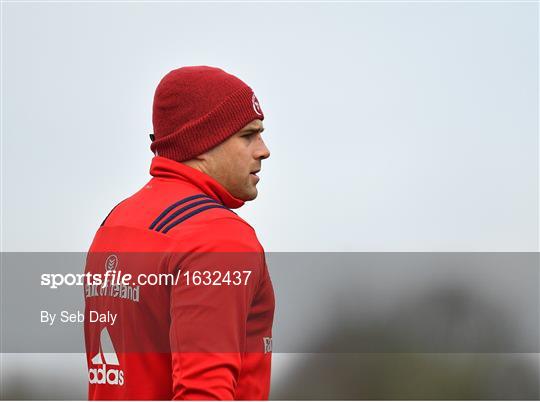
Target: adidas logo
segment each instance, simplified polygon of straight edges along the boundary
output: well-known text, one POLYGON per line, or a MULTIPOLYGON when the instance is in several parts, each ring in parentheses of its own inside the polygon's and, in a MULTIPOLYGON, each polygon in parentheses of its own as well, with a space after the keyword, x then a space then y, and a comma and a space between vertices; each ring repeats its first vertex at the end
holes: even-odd
POLYGON ((100 337, 100 350, 91 360, 92 365, 102 366, 98 368, 90 368, 88 371, 88 379, 90 384, 105 384, 122 386, 124 383, 124 371, 118 368, 107 368, 107 366, 120 366, 118 358, 114 349, 110 335, 106 327, 104 327, 101 332, 100 337))

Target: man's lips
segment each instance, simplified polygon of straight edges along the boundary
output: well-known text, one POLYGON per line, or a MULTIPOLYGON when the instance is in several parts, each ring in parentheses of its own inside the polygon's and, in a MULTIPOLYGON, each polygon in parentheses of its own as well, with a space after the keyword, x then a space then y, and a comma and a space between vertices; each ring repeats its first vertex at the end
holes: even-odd
POLYGON ((261 169, 258 169, 258 170, 251 172, 250 175, 252 175, 258 178, 259 178, 257 174, 259 173, 261 169))

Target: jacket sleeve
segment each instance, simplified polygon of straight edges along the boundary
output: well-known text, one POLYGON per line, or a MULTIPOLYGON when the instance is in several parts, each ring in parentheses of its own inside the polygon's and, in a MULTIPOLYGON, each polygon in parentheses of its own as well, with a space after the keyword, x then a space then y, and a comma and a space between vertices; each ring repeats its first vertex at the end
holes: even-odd
POLYGON ((179 281, 171 290, 170 314, 171 318, 170 339, 172 361, 173 399, 206 400, 212 399, 223 400, 235 399, 235 390, 242 366, 242 358, 246 345, 246 324, 250 306, 257 290, 265 269, 264 254, 252 228, 243 222, 232 218, 222 218, 209 223, 207 230, 202 230, 200 244, 195 251, 188 254, 173 255, 168 268, 174 272, 180 269, 179 281))

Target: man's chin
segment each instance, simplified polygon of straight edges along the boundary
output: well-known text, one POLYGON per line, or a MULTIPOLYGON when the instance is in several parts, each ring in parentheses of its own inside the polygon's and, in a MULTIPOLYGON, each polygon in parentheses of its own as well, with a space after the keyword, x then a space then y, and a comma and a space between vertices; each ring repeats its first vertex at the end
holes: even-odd
POLYGON ((254 188, 244 192, 236 197, 237 198, 243 201, 250 201, 254 200, 257 196, 258 195, 258 191, 254 186, 254 188))

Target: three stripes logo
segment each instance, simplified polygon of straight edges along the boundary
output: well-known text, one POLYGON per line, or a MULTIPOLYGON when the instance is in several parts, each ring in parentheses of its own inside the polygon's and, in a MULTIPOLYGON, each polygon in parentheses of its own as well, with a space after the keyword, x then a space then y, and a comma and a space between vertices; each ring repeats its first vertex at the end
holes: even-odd
POLYGON ((122 386, 124 383, 124 371, 118 368, 109 368, 106 366, 120 366, 119 361, 112 343, 110 335, 106 327, 104 327, 101 332, 100 337, 100 346, 99 351, 91 360, 91 364, 99 368, 90 368, 88 371, 88 379, 90 384, 105 384, 122 386))
POLYGON ((152 223, 148 229, 153 230, 163 233, 166 233, 176 226, 190 218, 202 212, 217 208, 229 210, 225 206, 208 196, 203 194, 197 194, 183 199, 173 204, 164 210, 152 223))

